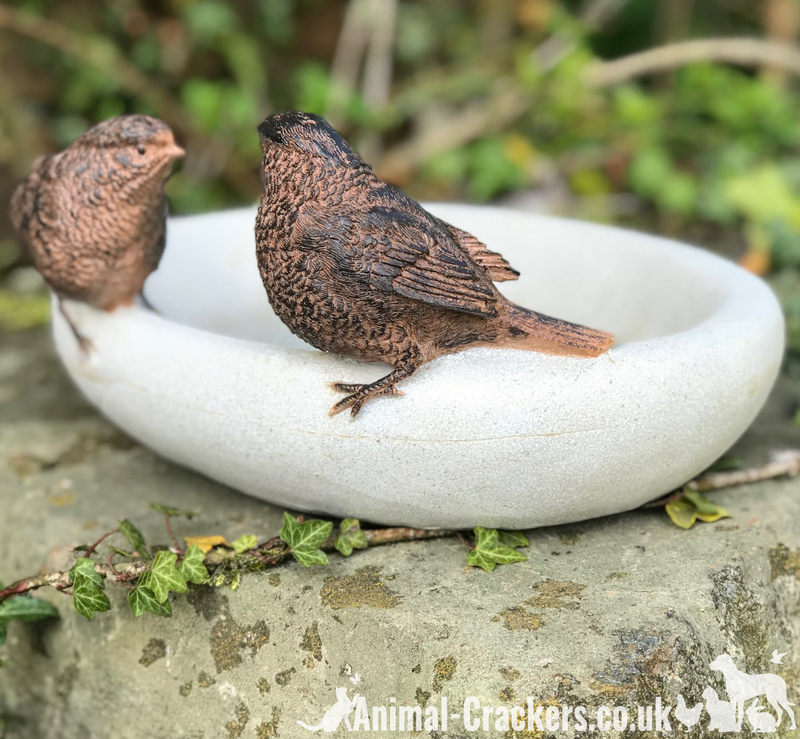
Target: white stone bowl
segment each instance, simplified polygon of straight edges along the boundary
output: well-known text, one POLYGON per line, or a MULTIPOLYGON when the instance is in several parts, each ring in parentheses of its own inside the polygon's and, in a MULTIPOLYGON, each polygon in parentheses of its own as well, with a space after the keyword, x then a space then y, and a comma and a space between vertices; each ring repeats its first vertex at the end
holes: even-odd
POLYGON ((170 220, 167 250, 161 266, 148 282, 145 294, 161 315, 139 306, 107 314, 73 302, 66 305, 96 349, 88 360, 81 355, 63 319, 54 311, 55 340, 66 368, 86 396, 115 424, 165 457, 247 493, 288 508, 393 525, 466 528, 477 525, 515 529, 569 522, 629 510, 676 488, 707 467, 739 438, 762 406, 779 370, 784 342, 784 319, 774 296, 762 280, 703 250, 629 231, 497 209, 457 205, 435 205, 433 213, 479 236, 523 273, 520 281, 499 286, 509 298, 535 310, 613 332, 619 343, 607 354, 595 359, 565 358, 514 350, 474 349, 433 361, 401 385, 406 396, 374 399, 355 420, 345 413, 330 419, 326 411, 340 396, 328 387, 330 381, 372 381, 388 371, 382 365, 365 365, 315 350, 294 337, 272 312, 258 275, 254 251, 254 208, 170 220))

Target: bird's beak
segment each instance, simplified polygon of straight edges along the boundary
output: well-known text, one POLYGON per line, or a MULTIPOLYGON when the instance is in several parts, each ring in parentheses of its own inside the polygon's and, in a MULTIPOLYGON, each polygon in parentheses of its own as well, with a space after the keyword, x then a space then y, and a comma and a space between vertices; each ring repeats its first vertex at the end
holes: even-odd
POLYGON ((165 149, 165 153, 171 161, 172 160, 182 158, 186 154, 185 150, 176 144, 173 144, 165 149))

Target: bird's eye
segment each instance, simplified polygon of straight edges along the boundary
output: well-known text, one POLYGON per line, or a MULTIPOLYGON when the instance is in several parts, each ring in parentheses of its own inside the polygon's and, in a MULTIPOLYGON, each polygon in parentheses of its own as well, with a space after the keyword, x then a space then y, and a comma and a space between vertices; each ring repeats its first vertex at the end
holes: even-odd
POLYGON ((140 144, 137 147, 137 151, 140 155, 144 155, 146 150, 145 149, 144 145, 140 144))

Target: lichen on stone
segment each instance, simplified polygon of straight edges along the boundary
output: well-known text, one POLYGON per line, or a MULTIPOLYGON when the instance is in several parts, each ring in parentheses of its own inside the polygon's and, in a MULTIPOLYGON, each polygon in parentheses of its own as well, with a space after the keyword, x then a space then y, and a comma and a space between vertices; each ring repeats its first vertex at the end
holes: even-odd
POLYGON ((539 609, 560 609, 564 608, 573 610, 578 609, 585 589, 586 585, 568 581, 561 581, 546 579, 533 585, 534 595, 525 602, 529 605, 539 609))
POLYGON ((204 671, 201 671, 198 676, 198 687, 202 688, 206 688, 210 687, 216 683, 215 677, 214 678, 204 671))
POLYGON ((388 588, 380 576, 380 567, 368 566, 357 570, 353 574, 340 577, 331 577, 326 580, 319 594, 322 603, 335 610, 360 607, 387 609, 394 608, 402 602, 402 597, 395 591, 388 588))
POLYGON ((310 653, 313 658, 318 662, 322 662, 322 641, 319 633, 318 622, 315 622, 306 629, 300 643, 300 647, 304 650, 310 653))
POLYGON ((250 719, 250 712, 246 705, 243 703, 238 705, 235 711, 235 719, 225 724, 227 734, 227 739, 239 739, 242 735, 250 719))
POLYGON ((148 667, 158 660, 166 656, 167 650, 165 642, 161 639, 152 638, 143 649, 141 658, 139 659, 139 663, 146 667, 148 667))
POLYGON ((282 687, 286 686, 291 682, 292 676, 297 670, 293 667, 283 671, 276 674, 274 678, 276 684, 282 687))
POLYGON ((771 582, 782 576, 789 576, 794 578, 800 580, 800 550, 792 550, 780 542, 776 547, 769 549, 767 553, 771 568, 771 582))
POLYGON ((437 660, 433 669, 433 688, 435 692, 441 692, 443 682, 448 682, 452 679, 456 672, 457 666, 457 660, 451 655, 437 660))
POLYGON ((213 626, 210 638, 210 649, 218 673, 232 669, 242 663, 243 659, 241 651, 245 649, 250 649, 252 658, 268 642, 270 633, 265 621, 260 620, 251 626, 240 625, 229 615, 218 619, 213 626))
POLYGON ((256 727, 256 735, 257 739, 272 739, 278 736, 278 729, 280 717, 280 709, 277 707, 273 707, 271 720, 269 722, 265 722, 256 727))
POLYGON ((505 628, 512 631, 522 630, 535 631, 540 629, 546 624, 541 615, 532 613, 521 606, 515 606, 506 609, 497 614, 491 621, 498 622, 502 621, 505 628))

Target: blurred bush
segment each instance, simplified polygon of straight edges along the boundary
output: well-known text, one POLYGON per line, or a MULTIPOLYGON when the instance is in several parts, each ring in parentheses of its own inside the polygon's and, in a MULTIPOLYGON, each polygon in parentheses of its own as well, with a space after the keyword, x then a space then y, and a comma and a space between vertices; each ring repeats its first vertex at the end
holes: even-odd
MULTIPOLYGON (((183 166, 167 185, 175 212, 188 213, 255 201, 259 193, 257 123, 270 112, 295 108, 326 115, 382 176, 421 198, 485 201, 509 197, 522 205, 677 234, 743 257, 751 269, 800 269, 800 108, 794 76, 800 71, 799 53, 791 49, 800 21, 796 0, 431 0, 70 0, 24 0, 0 5, 0 198, 4 203, 37 154, 61 149, 96 121, 125 112, 146 112, 167 120, 189 151, 183 166), (715 37, 759 39, 755 54, 734 44, 692 56, 679 41, 715 37), (650 67, 634 54, 667 45, 672 63, 650 67), (623 56, 623 68, 608 62, 623 56)), ((4 207, 0 211, 0 273, 17 259, 4 207)))

